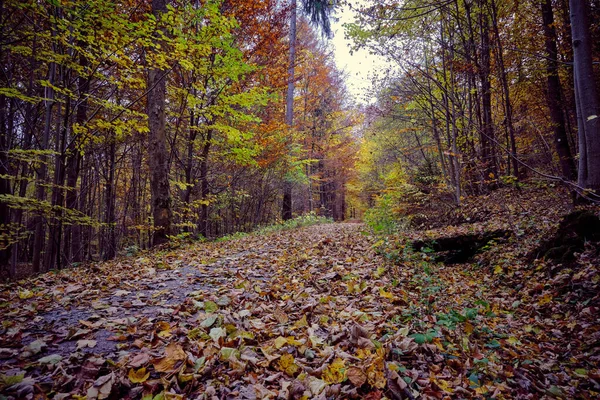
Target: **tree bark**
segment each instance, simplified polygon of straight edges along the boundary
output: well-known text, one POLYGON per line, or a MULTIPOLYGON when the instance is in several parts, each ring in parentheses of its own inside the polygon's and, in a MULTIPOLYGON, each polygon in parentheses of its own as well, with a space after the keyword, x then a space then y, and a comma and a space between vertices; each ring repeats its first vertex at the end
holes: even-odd
POLYGON ((496 187, 496 182, 498 178, 494 140, 495 139, 492 114, 492 98, 490 76, 491 61, 490 52, 489 25, 489 20, 484 10, 486 0, 482 0, 480 6, 480 19, 479 23, 481 44, 480 67, 479 73, 481 89, 481 100, 482 122, 481 132, 482 152, 482 162, 484 166, 484 181, 487 187, 492 188, 496 187))
MULTIPOLYGON (((45 230, 46 218, 42 215, 38 215, 35 219, 35 229, 33 249, 33 266, 34 272, 41 272, 42 253, 44 249, 45 237, 45 230)), ((42 142, 42 150, 47 150, 49 145, 50 135, 52 120, 52 110, 54 106, 54 92, 53 87, 49 86, 45 88, 45 111, 44 126, 42 142)), ((47 156, 40 156, 40 166, 38 170, 37 177, 36 197, 39 202, 45 201, 46 195, 46 191, 45 186, 47 178, 47 156)), ((55 83, 56 63, 50 63, 49 70, 49 83, 53 85, 55 83)))
MULTIPOLYGON (((148 86, 147 111, 149 122, 149 150, 148 158, 150 173, 151 195, 154 223, 153 242, 154 246, 167 242, 170 233, 172 216, 169 178, 168 173, 168 160, 166 144, 166 116, 165 112, 166 80, 167 71, 151 66, 148 72, 148 86)), ((160 24, 161 16, 167 11, 166 0, 152 0, 152 11, 160 24)), ((161 49, 156 51, 164 51, 164 45, 161 49)), ((158 38, 157 43, 161 44, 158 38)))
POLYGON ((517 152, 515 134, 515 130, 513 122, 513 117, 512 104, 510 98, 510 93, 507 74, 504 62, 503 47, 498 25, 497 5, 495 0, 491 0, 492 25, 496 43, 498 70, 502 88, 505 114, 505 126, 507 130, 510 144, 510 156, 508 162, 509 167, 512 163, 513 171, 513 175, 517 178, 519 178, 519 163, 517 159, 517 152))
MULTIPOLYGON (((0 182, 0 195, 11 195, 11 190, 9 180, 3 177, 9 176, 8 162, 9 138, 9 132, 7 132, 7 110, 8 104, 7 99, 4 95, 0 95, 0 182)), ((8 239, 0 239, 0 268, 8 266, 10 258, 11 244, 8 239)), ((8 225, 10 221, 10 210, 6 202, 0 200, 0 229, 3 231, 8 231, 8 225)))
POLYGON ((212 129, 209 128, 207 132, 202 150, 200 166, 200 174, 199 178, 201 187, 201 200, 200 229, 200 234, 206 238, 209 236, 209 218, 208 197, 210 192, 208 178, 208 158, 211 146, 212 134, 212 129))
POLYGON ((112 259, 116 256, 116 246, 115 225, 116 221, 115 216, 115 206, 116 194, 114 189, 115 185, 115 168, 116 146, 116 136, 114 131, 112 131, 109 137, 110 142, 109 147, 109 151, 106 162, 107 162, 108 175, 105 187, 105 215, 104 222, 105 226, 103 238, 103 245, 101 249, 103 262, 112 259))
MULTIPOLYGON (((290 4, 291 10, 290 19, 289 46, 290 44, 289 56, 288 79, 288 85, 286 99, 286 123, 290 130, 290 136, 293 125, 293 110, 295 78, 296 46, 296 33, 297 11, 297 0, 292 0, 290 4)), ((282 218, 284 220, 288 220, 292 218, 292 211, 293 207, 292 198, 292 181, 288 178, 284 178, 283 193, 282 218)), ((287 138, 288 151, 291 143, 291 138, 287 138)))
MULTIPOLYGON (((79 146, 79 135, 71 130, 73 136, 70 141, 67 153, 67 181, 66 208, 73 210, 79 210, 78 205, 77 183, 80 172, 82 155, 79 146)), ((81 228, 80 224, 73 224, 65 226, 64 242, 64 253, 65 263, 81 262, 81 240, 80 236, 81 228)), ((88 77, 79 75, 78 80, 78 94, 79 98, 77 108, 75 115, 75 124, 81 126, 85 125, 87 117, 88 103, 87 96, 89 91, 90 81, 88 77)), ((80 58, 80 64, 83 68, 89 64, 86 57, 82 55, 80 58)))
POLYGON ((546 64, 547 82, 547 102, 553 127, 555 144, 560 163, 561 170, 563 175, 566 179, 572 180, 576 180, 576 170, 570 147, 565 124, 565 120, 562 108, 562 92, 558 72, 558 53, 556 39, 556 30, 554 26, 554 16, 551 0, 543 0, 541 3, 541 9, 547 60, 546 64))
POLYGON ((592 46, 587 15, 588 9, 586 0, 570 0, 570 10, 574 60, 575 89, 578 100, 578 119, 580 151, 578 184, 582 187, 596 191, 600 191, 600 101, 596 88, 593 71, 592 46))

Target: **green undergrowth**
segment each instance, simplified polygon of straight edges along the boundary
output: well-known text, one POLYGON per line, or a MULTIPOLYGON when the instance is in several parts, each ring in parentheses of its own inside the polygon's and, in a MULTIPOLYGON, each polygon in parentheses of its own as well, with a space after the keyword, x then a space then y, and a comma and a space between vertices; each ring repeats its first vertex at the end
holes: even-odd
POLYGON ((273 224, 260 227, 251 232, 238 232, 221 237, 215 240, 220 242, 238 239, 253 234, 261 235, 304 227, 321 224, 332 223, 333 219, 322 216, 318 216, 313 212, 308 213, 286 221, 279 221, 273 224))

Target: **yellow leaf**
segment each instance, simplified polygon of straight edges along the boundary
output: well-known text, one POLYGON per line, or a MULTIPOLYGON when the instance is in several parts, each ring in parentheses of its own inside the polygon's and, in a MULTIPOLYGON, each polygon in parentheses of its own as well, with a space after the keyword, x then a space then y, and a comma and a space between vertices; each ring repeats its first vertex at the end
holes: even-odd
POLYGON ((357 290, 353 281, 348 281, 347 284, 347 292, 351 294, 352 293, 357 292, 357 290))
POLYGON ((474 328, 474 327, 470 321, 466 321, 464 325, 464 329, 467 334, 469 335, 473 332, 474 328))
POLYGON ((295 364, 295 362, 294 357, 290 354, 286 354, 282 355, 278 362, 279 369, 287 374, 287 375, 292 376, 297 372, 299 368, 297 364, 295 364))
POLYGON ((179 344, 175 343, 170 343, 165 349, 165 356, 158 359, 153 360, 154 369, 158 372, 168 372, 173 370, 178 361, 182 361, 187 357, 183 349, 179 344))
POLYGON ((157 335, 162 338, 168 338, 172 335, 171 333, 171 329, 170 324, 164 321, 161 321, 157 323, 157 330, 159 331, 157 335))
POLYGON ((305 314, 300 320, 296 321, 296 322, 294 325, 295 328, 299 328, 308 326, 307 318, 305 314))
POLYGON ((435 380, 435 382, 440 388, 442 390, 447 393, 453 393, 453 389, 452 389, 447 381, 443 380, 435 380))
POLYGON ((503 268, 499 265, 497 265, 494 270, 494 274, 499 274, 503 273, 503 268))
POLYGON ((551 302, 553 297, 551 293, 547 293, 541 297, 538 302, 539 306, 547 304, 551 302))
POLYGON ((19 290, 18 293, 19 298, 22 299, 28 299, 34 296, 34 294, 32 291, 28 290, 22 290, 24 291, 19 290))
POLYGON ((386 386, 387 382, 384 373, 384 362, 382 357, 377 357, 367 368, 366 372, 367 378, 368 383, 375 388, 382 389, 386 386))
POLYGON ((304 342, 296 340, 293 336, 288 336, 287 338, 287 342, 289 345, 296 346, 301 346, 305 343, 304 342))
POLYGON ((146 381, 149 377, 151 372, 147 372, 145 367, 143 367, 136 371, 133 368, 129 370, 128 376, 130 381, 133 383, 142 383, 146 381))
POLYGON ((392 300, 394 299, 394 295, 390 292, 385 291, 385 289, 384 288, 380 288, 379 293, 381 297, 386 298, 392 300))
POLYGON ((345 365, 344 360, 340 358, 336 358, 325 370, 322 375, 322 379, 326 382, 330 384, 334 384, 343 382, 346 378, 346 369, 345 365))
POLYGON ((276 338, 274 343, 276 348, 279 349, 288 343, 288 341, 286 338, 279 336, 280 337, 276 338))

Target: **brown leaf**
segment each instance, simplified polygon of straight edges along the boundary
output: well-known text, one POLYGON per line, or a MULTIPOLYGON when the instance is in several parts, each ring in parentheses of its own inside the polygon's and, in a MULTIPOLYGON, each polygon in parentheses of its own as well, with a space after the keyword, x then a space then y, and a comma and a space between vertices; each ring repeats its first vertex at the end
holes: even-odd
POLYGON ((133 357, 130 361, 128 365, 134 368, 138 368, 143 366, 150 362, 150 356, 146 353, 139 353, 133 357))
POLYGON ((173 370, 178 361, 183 361, 186 357, 185 351, 183 349, 179 344, 175 343, 170 343, 165 349, 165 356, 160 358, 154 359, 152 362, 156 371, 159 372, 169 372, 173 370))
POLYGON ((367 376, 364 371, 360 368, 356 367, 349 367, 347 371, 347 376, 350 381, 354 386, 359 387, 366 383, 367 377, 367 376))
POLYGON ((286 324, 289 320, 288 316, 287 315, 282 309, 278 307, 273 314, 273 315, 279 324, 286 324))

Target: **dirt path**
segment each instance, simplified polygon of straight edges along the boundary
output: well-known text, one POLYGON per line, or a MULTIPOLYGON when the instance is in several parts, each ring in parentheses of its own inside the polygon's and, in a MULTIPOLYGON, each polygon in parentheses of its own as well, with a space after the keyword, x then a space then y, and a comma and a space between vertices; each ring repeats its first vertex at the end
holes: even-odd
MULTIPOLYGON (((43 276, 29 282, 4 288, 0 300, 3 324, 0 333, 0 392, 11 398, 30 398, 39 393, 60 399, 77 395, 92 398, 243 398, 426 398, 494 396, 500 398, 570 397, 595 391, 596 368, 581 356, 596 351, 589 339, 598 333, 593 326, 570 326, 553 315, 552 301, 536 300, 535 307, 522 305, 525 288, 503 285, 497 271, 487 273, 471 265, 446 266, 431 262, 427 254, 411 252, 403 243, 391 245, 363 234, 361 224, 330 224, 264 235, 253 235, 235 240, 190 246, 43 276), (571 337, 569 351, 559 348, 569 329, 583 328, 584 338, 571 337)), ((545 297, 544 287, 537 295, 545 297)))

